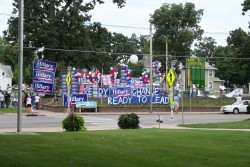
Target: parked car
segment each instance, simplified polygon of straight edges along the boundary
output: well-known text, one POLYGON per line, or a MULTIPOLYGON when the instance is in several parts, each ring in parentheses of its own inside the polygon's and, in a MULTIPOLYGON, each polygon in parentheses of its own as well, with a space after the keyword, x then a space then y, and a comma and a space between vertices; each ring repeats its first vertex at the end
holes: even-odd
POLYGON ((247 108, 249 104, 250 106, 250 100, 240 100, 242 101, 238 101, 232 104, 233 105, 228 105, 221 107, 220 111, 224 112, 225 114, 230 113, 238 114, 239 113, 247 113, 247 108))

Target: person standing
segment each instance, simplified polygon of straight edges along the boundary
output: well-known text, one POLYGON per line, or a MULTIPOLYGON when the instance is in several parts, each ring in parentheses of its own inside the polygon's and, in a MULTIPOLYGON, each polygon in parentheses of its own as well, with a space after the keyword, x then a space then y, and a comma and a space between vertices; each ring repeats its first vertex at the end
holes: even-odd
POLYGON ((16 106, 18 101, 18 97, 16 93, 13 95, 12 104, 12 105, 14 108, 18 107, 16 106))
POLYGON ((180 89, 180 85, 177 81, 174 91, 175 93, 174 94, 178 96, 179 94, 180 89))
POLYGON ((26 101, 26 105, 28 113, 33 113, 33 110, 31 104, 32 106, 31 102, 31 98, 29 94, 28 95, 26 101))
POLYGON ((4 97, 6 108, 9 108, 10 94, 9 95, 7 91, 4 96, 4 97))
POLYGON ((41 99, 39 95, 37 93, 35 97, 35 102, 36 110, 39 110, 39 107, 41 99))
POLYGON ((7 93, 11 95, 12 89, 12 87, 8 84, 7 83, 7 88, 6 89, 7 93))
POLYGON ((240 93, 236 98, 236 101, 239 102, 242 100, 242 97, 240 93))
POLYGON ((192 88, 193 98, 195 98, 197 94, 197 91, 195 83, 194 85, 193 83, 192 88))
POLYGON ((27 101, 26 103, 28 96, 28 95, 25 91, 23 100, 25 109, 26 109, 27 101))
POLYGON ((4 96, 1 90, 0 91, 0 100, 1 108, 4 108, 4 96))
POLYGON ((220 98, 222 98, 223 92, 225 89, 225 87, 223 83, 221 83, 219 87, 220 93, 220 98))
POLYGON ((35 96, 34 92, 30 94, 31 100, 31 105, 32 109, 34 109, 35 101, 35 96))
POLYGON ((175 94, 174 99, 174 112, 178 113, 176 112, 178 112, 179 104, 179 98, 177 94, 175 94))

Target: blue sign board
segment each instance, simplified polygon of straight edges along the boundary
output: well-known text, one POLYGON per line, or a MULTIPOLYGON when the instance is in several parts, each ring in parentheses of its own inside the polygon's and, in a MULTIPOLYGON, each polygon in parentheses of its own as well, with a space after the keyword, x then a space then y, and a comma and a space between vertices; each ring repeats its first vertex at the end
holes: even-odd
POLYGON ((44 60, 39 59, 35 59, 34 63, 33 72, 33 86, 34 92, 42 93, 43 94, 52 94, 53 92, 55 78, 56 66, 57 66, 56 63, 44 60))
POLYGON ((36 80, 40 82, 54 83, 55 75, 55 73, 53 72, 45 71, 37 70, 33 70, 33 80, 36 80))
POLYGON ((39 70, 41 70, 53 72, 55 73, 56 71, 56 66, 57 66, 55 62, 52 62, 40 59, 35 59, 34 65, 34 69, 39 70))
MULTIPOLYGON (((76 104, 76 102, 81 102, 88 101, 88 95, 86 94, 74 94, 70 96, 70 100, 71 104, 76 104)), ((68 102, 67 94, 66 96, 64 93, 63 98, 63 102, 64 106, 67 106, 68 102)))
POLYGON ((34 92, 37 92, 43 94, 51 94, 53 91, 53 87, 54 87, 52 83, 48 83, 36 81, 33 81, 33 88, 34 92))

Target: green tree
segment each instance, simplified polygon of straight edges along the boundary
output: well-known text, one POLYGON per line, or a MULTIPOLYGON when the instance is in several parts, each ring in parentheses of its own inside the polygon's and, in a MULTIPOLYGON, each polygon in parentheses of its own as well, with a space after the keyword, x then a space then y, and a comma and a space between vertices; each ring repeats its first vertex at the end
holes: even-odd
POLYGON ((153 38, 154 44, 153 49, 154 47, 154 53, 165 53, 166 47, 166 40, 168 43, 168 50, 171 55, 176 56, 178 60, 181 60, 180 56, 190 55, 191 49, 190 49, 195 39, 200 39, 203 31, 199 25, 203 11, 202 9, 196 10, 195 8, 195 4, 191 3, 179 4, 169 4, 165 3, 158 9, 154 13, 151 17, 153 24, 156 30, 153 38))
POLYGON ((194 52, 196 56, 201 57, 207 58, 207 61, 209 61, 209 57, 210 59, 213 55, 215 50, 216 44, 216 40, 211 37, 206 37, 204 38, 203 38, 196 43, 194 45, 195 49, 194 47, 194 52))
POLYGON ((244 31, 240 28, 237 29, 232 31, 231 31, 229 36, 227 39, 228 46, 234 51, 234 65, 235 63, 234 70, 236 71, 238 78, 234 80, 234 83, 241 84, 241 85, 246 84, 248 84, 250 81, 249 75, 250 67, 250 60, 249 62, 250 54, 250 47, 249 49, 250 42, 250 38, 248 33, 244 31))
POLYGON ((232 58, 234 57, 234 53, 232 49, 230 47, 226 46, 227 47, 221 46, 219 46, 215 48, 214 52, 213 57, 210 62, 212 64, 218 69, 216 72, 216 77, 217 77, 223 80, 228 81, 232 84, 234 83, 235 79, 237 79, 237 71, 233 68, 231 68, 237 66, 232 58))
MULTIPOLYGON (((31 0, 25 0, 24 3, 24 66, 29 67, 33 62, 35 56, 34 52, 40 48, 44 48, 42 52, 44 59, 56 62, 58 62, 59 69, 67 69, 63 67, 70 65, 73 66, 78 66, 90 68, 93 64, 97 64, 96 59, 96 55, 92 52, 102 51, 106 51, 108 44, 104 42, 107 38, 111 40, 110 35, 104 28, 97 24, 89 26, 85 23, 90 21, 91 17, 88 13, 89 11, 94 9, 95 5, 105 3, 101 0, 94 0, 84 3, 83 0, 39 0, 35 1, 31 0), (96 43, 96 38, 99 34, 102 39, 102 42, 96 43), (104 46, 96 46, 101 44, 104 46), (98 48, 93 50, 94 47, 98 48)), ((11 41, 11 46, 16 46, 18 39, 18 18, 11 17, 8 22, 9 25, 8 30, 4 31, 4 35, 7 41, 11 41)), ((126 1, 124 0, 113 0, 113 2, 117 4, 119 8, 123 7, 126 1)), ((18 10, 18 0, 14 0, 13 6, 14 4, 13 14, 17 14, 18 10)), ((103 58, 103 60, 111 60, 109 59, 103 58)), ((26 77, 31 78, 31 75, 26 77)))

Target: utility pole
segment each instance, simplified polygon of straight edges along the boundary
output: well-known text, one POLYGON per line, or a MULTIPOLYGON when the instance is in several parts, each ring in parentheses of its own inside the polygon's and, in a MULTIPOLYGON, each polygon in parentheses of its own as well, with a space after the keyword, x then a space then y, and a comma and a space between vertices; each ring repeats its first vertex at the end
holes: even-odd
POLYGON ((153 76, 152 71, 152 24, 150 19, 149 23, 150 21, 150 112, 151 114, 153 109, 152 108, 152 102, 153 96, 152 98, 153 84, 153 79, 152 74, 153 76))
POLYGON ((17 132, 20 133, 22 132, 22 92, 23 74, 23 12, 24 14, 23 9, 24 9, 23 7, 24 5, 23 0, 19 0, 19 13, 18 24, 19 22, 18 29, 19 27, 18 33, 18 37, 19 41, 18 46, 19 51, 18 62, 18 106, 17 123, 17 132))
POLYGON ((165 89, 168 93, 168 85, 167 81, 168 67, 168 44, 166 41, 166 76, 165 80, 166 79, 165 89))

